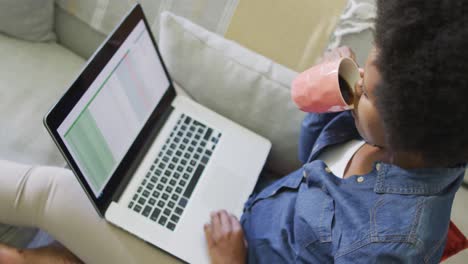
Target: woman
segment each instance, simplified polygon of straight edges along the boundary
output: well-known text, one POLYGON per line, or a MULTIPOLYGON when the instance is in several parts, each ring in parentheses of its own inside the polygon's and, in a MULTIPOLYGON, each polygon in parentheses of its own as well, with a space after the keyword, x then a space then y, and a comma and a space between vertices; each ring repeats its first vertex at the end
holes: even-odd
MULTIPOLYGON (((314 263, 439 263, 444 248, 453 198, 462 181, 468 155, 468 108, 465 101, 468 96, 467 58, 468 19, 464 16, 468 3, 460 1, 379 0, 376 26, 375 47, 369 55, 362 78, 356 85, 355 108, 351 113, 309 114, 303 122, 300 146, 300 156, 305 165, 300 169, 274 183, 247 201, 240 223, 225 211, 216 212, 211 215, 211 222, 204 227, 213 263, 280 263, 289 262, 314 263), (344 153, 354 152, 341 175, 339 170, 333 171, 328 153, 344 153)), ((326 54, 325 60, 351 55, 345 48, 335 53, 326 54)))
MULTIPOLYGON (((467 54, 464 50, 468 43, 467 18, 463 17, 468 5, 462 1, 378 0, 375 47, 367 60, 361 80, 356 84, 355 109, 351 112, 324 114, 309 114, 303 122, 299 150, 303 167, 251 196, 245 205, 244 213, 240 221, 226 211, 214 212, 205 230, 209 251, 213 263, 276 263, 291 262, 324 263, 384 263, 388 262, 421 263, 438 263, 444 247, 453 198, 462 180, 467 160, 468 138, 466 117, 468 113, 465 101, 468 97, 467 54), (337 154, 347 156, 346 165, 341 171, 330 157, 337 154)), ((24 263, 26 256, 36 260, 48 258, 48 264, 64 255, 71 264, 75 260, 64 249, 53 251, 30 251, 23 253, 8 248, 0 250, 0 263, 24 263)), ((342 48, 324 55, 324 61, 346 56, 354 57, 349 49, 342 48)))

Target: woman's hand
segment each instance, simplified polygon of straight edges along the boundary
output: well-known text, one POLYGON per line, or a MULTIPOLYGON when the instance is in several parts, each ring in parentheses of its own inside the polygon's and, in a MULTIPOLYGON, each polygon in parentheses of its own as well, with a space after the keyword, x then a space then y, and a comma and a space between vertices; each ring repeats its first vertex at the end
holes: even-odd
POLYGON ((346 46, 342 46, 329 51, 327 51, 323 54, 321 58, 318 59, 318 64, 324 63, 332 61, 337 60, 343 57, 348 57, 352 59, 354 61, 356 61, 356 57, 354 51, 353 53, 352 49, 346 46))
POLYGON ((209 224, 205 224, 204 228, 210 257, 213 264, 238 264, 245 263, 247 251, 242 228, 239 222, 235 216, 227 213, 225 210, 214 212, 211 213, 211 221, 209 224))

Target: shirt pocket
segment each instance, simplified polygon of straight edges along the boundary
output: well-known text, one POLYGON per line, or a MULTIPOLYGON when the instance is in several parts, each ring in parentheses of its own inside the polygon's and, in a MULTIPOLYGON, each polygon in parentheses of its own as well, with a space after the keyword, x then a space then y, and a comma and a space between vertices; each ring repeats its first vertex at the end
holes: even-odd
POLYGON ((413 244, 417 243, 417 231, 420 223, 421 215, 425 201, 425 197, 412 197, 389 194, 383 194, 371 210, 370 214, 371 218, 371 225, 370 229, 371 239, 374 242, 404 242, 413 244))
POLYGON ((262 190, 260 193, 252 195, 245 204, 244 210, 249 210, 253 205, 259 201, 275 196, 276 194, 288 189, 293 190, 297 190, 303 180, 303 167, 302 169, 297 170, 282 178, 276 181, 269 186, 262 190))
POLYGON ((320 252, 320 256, 326 254, 322 247, 328 247, 332 240, 332 226, 335 215, 335 202, 331 196, 317 188, 301 188, 296 205, 296 212, 294 222, 294 231, 297 242, 299 256, 304 255, 314 258, 315 253, 320 252))

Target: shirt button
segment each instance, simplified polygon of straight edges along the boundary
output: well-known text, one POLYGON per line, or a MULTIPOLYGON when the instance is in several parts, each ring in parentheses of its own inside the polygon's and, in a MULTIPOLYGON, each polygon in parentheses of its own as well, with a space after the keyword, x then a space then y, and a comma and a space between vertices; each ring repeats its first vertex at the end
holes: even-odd
POLYGON ((357 182, 360 183, 364 182, 364 177, 360 176, 357 178, 357 182))
POLYGON ((305 170, 303 170, 303 178, 306 179, 307 178, 307 174, 305 170))
POLYGON ((332 171, 327 167, 326 166, 325 170, 328 174, 329 173, 332 171))
POLYGON ((377 171, 379 171, 381 167, 381 164, 379 163, 377 163, 376 168, 377 171))

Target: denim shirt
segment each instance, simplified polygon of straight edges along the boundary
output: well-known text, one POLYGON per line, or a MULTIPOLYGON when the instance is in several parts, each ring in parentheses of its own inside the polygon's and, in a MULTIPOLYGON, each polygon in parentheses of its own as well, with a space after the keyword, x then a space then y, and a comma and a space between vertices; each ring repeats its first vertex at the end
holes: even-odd
POLYGON ((328 146, 345 142, 353 139, 362 139, 356 129, 352 115, 348 111, 343 113, 308 114, 302 123, 299 147, 299 156, 305 166, 276 181, 258 193, 252 194, 245 204, 241 221, 248 244, 248 263, 438 263, 444 249, 454 196, 463 179, 466 163, 454 167, 442 168, 404 169, 397 166, 379 161, 374 162, 372 171, 364 175, 356 175, 343 179, 334 176, 323 161, 315 158, 328 146))

